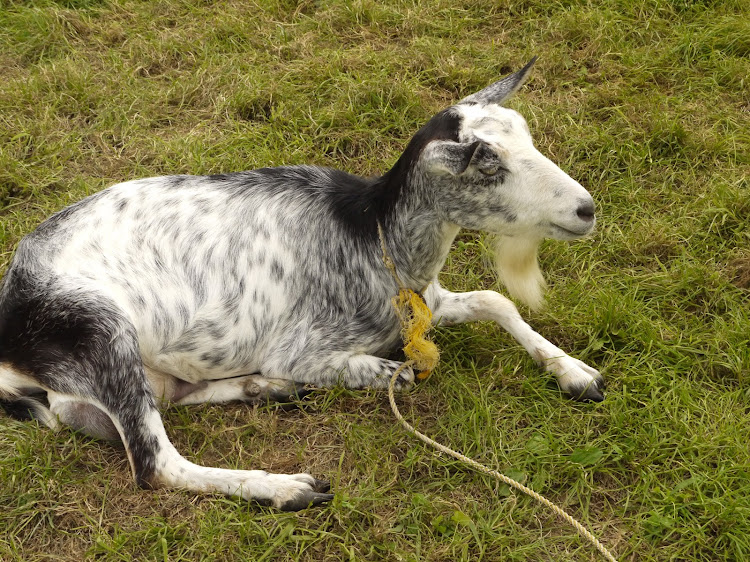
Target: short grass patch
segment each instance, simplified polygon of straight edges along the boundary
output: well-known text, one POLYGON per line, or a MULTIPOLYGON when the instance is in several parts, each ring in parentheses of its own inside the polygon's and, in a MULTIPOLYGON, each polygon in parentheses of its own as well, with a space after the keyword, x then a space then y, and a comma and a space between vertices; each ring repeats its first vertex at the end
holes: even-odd
MULTIPOLYGON (((571 244, 545 242, 541 258, 551 287, 545 312, 524 314, 538 331, 571 354, 602 370, 609 384, 604 404, 579 404, 566 399, 506 333, 488 323, 439 329, 441 364, 430 380, 398 398, 402 411, 421 431, 539 490, 581 519, 623 561, 750 559, 750 344, 750 6, 744 1, 633 0, 563 1, 256 0, 138 2, 133 0, 0 0, 0 272, 5 269, 19 240, 49 214, 116 181, 161 174, 226 172, 282 164, 313 163, 367 175, 385 171, 411 136, 433 113, 540 55, 531 81, 511 105, 526 115, 539 148, 590 190, 599 204, 599 229, 591 239, 571 244)), ((316 393, 297 410, 210 406, 172 409, 165 414, 167 429, 181 452, 196 462, 219 466, 309 472, 331 479, 337 497, 329 506, 288 515, 230 499, 136 489, 122 450, 79 436, 0 417, 0 560, 201 560, 318 561, 596 560, 598 555, 561 521, 527 498, 430 451, 400 430, 383 392, 338 390, 316 393)), ((481 234, 461 233, 442 278, 447 287, 458 290, 493 287, 481 234)))

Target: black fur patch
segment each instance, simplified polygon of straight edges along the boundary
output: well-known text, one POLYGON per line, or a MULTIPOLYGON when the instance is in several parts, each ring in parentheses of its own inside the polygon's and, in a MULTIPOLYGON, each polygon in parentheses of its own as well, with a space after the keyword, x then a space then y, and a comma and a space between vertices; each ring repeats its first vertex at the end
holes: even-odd
MULTIPOLYGON (((159 446, 157 440, 144 426, 146 414, 157 409, 141 362, 137 339, 133 328, 114 305, 101 295, 91 294, 62 293, 55 289, 57 281, 54 277, 45 283, 33 278, 23 269, 14 268, 7 279, 0 298, 0 359, 22 372, 29 373, 43 386, 57 392, 96 399, 119 420, 132 458, 137 482, 147 488, 155 470, 155 461, 159 446)), ((22 414, 23 403, 15 410, 22 414)))
POLYGON ((9 416, 19 420, 30 420, 37 418, 37 408, 44 405, 46 401, 46 392, 35 392, 27 394, 22 392, 22 396, 14 399, 4 400, 0 400, 0 406, 9 416))
POLYGON ((461 117, 453 110, 447 109, 437 114, 414 135, 402 155, 390 170, 380 177, 369 181, 358 178, 358 182, 351 181, 352 176, 339 171, 332 175, 332 185, 327 194, 336 218, 345 226, 348 233, 356 237, 371 240, 377 238, 377 222, 387 226, 392 219, 391 214, 408 183, 408 175, 414 168, 424 148, 431 142, 437 140, 450 140, 458 143, 461 117))

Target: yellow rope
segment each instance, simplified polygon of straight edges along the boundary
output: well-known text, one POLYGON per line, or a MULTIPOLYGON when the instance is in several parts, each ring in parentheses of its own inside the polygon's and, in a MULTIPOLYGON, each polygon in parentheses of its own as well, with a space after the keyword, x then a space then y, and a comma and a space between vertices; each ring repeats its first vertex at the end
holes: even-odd
POLYGON ((395 309, 401 325, 401 334, 404 345, 403 351, 412 362, 418 372, 417 377, 421 380, 426 380, 439 361, 439 351, 436 345, 425 337, 432 325, 432 314, 421 295, 410 289, 406 288, 396 272, 395 265, 388 255, 385 240, 381 226, 378 223, 378 227, 384 263, 391 273, 399 287, 399 292, 391 301, 395 309))
POLYGON ((407 359, 392 375, 388 389, 389 401, 394 414, 404 428, 425 443, 481 472, 491 475, 510 486, 530 496, 550 509, 571 525, 584 537, 610 562, 618 562, 602 543, 579 522, 564 510, 546 498, 513 479, 487 467, 437 442, 418 431, 403 418, 395 403, 394 390, 395 382, 403 369, 414 367, 422 371, 417 376, 424 380, 437 365, 439 358, 439 352, 436 345, 424 337, 431 326, 432 313, 422 297, 410 289, 405 288, 398 276, 393 263, 388 255, 382 228, 378 223, 378 229, 383 255, 383 260, 399 286, 399 294, 392 301, 402 326, 402 337, 405 344, 404 349, 407 359))

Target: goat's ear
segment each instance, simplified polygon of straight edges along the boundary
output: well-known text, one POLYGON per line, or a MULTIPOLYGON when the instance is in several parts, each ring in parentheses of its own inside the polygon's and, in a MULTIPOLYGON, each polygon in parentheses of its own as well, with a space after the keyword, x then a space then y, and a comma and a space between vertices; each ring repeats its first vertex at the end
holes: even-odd
POLYGON ((483 174, 489 176, 494 176, 505 169, 499 155, 488 145, 484 142, 480 141, 475 142, 476 147, 468 166, 474 167, 483 174))
POLYGON ((426 168, 432 173, 441 174, 460 175, 467 169, 480 142, 476 141, 471 143, 462 143, 451 141, 432 141, 425 149, 422 157, 426 168))
POLYGON ((429 145, 424 154, 425 164, 432 173, 446 173, 457 176, 465 172, 470 166, 474 166, 482 173, 488 175, 495 175, 503 166, 500 158, 485 142, 479 140, 469 143, 460 143, 448 141, 435 141, 429 145))
POLYGON ((482 105, 493 104, 499 105, 512 96, 524 83, 528 77, 530 71, 537 59, 535 55, 522 69, 487 87, 482 90, 464 98, 457 103, 462 104, 466 104, 477 103, 482 105))

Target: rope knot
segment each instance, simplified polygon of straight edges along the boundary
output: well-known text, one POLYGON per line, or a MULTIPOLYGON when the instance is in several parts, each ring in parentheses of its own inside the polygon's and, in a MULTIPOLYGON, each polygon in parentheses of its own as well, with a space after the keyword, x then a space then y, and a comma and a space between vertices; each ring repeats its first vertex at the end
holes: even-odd
POLYGON ((379 222, 377 226, 381 245, 383 262, 395 280, 399 288, 399 292, 391 300, 401 325, 401 335, 404 345, 403 350, 409 362, 419 371, 416 377, 423 381, 428 378, 439 362, 439 351, 436 345, 425 337, 432 325, 432 313, 421 294, 405 287, 398 275, 394 263, 388 254, 384 234, 379 222))
POLYGON ((397 296, 393 297, 391 300, 401 324, 401 334, 404 345, 403 350, 407 358, 412 361, 416 370, 421 371, 416 375, 421 381, 428 378, 439 362, 439 351, 436 345, 425 337, 432 325, 432 313, 421 295, 410 289, 401 288, 397 296))

